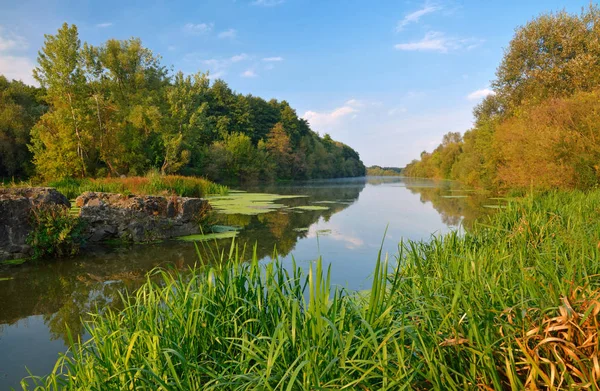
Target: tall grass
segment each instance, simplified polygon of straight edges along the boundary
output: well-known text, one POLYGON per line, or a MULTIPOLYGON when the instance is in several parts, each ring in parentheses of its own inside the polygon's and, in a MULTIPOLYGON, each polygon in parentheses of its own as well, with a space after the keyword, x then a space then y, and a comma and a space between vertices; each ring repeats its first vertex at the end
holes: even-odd
POLYGON ((426 242, 409 242, 400 244, 395 265, 391 270, 386 257, 378 256, 370 294, 356 293, 331 288, 328 269, 318 260, 305 275, 296 265, 285 268, 277 261, 261 266, 255 257, 251 263, 239 263, 234 248, 213 266, 198 267, 186 275, 159 269, 150 274, 141 290, 124 296, 124 309, 95 316, 87 326, 92 340, 73 344, 70 357, 61 357, 50 377, 34 378, 40 390, 126 389, 147 390, 418 390, 599 389, 600 370, 598 366, 600 296, 599 287, 600 191, 586 194, 576 192, 551 194, 514 203, 487 222, 464 235, 452 234, 426 242))
POLYGON ((51 181, 47 185, 55 188, 70 199, 74 198, 87 191, 102 192, 143 195, 177 195, 187 197, 200 197, 211 194, 225 195, 228 191, 227 186, 219 185, 203 178, 197 177, 190 177, 175 175, 169 175, 163 176, 153 173, 141 177, 113 178, 104 178, 94 179, 88 178, 82 179, 72 178, 68 178, 56 181, 51 181))

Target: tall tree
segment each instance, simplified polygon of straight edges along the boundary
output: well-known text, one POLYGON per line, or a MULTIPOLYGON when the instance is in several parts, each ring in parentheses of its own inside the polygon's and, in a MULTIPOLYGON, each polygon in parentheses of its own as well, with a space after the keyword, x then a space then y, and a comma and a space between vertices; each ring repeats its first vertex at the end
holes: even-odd
POLYGON ((50 104, 50 111, 43 115, 32 131, 32 150, 34 154, 34 161, 40 174, 47 177, 84 176, 88 173, 88 166, 93 158, 90 153, 92 149, 93 139, 92 132, 86 122, 87 114, 86 99, 87 89, 85 76, 82 67, 82 61, 77 26, 65 24, 58 31, 56 35, 45 35, 45 45, 38 54, 38 65, 34 70, 34 76, 46 91, 45 100, 50 104))

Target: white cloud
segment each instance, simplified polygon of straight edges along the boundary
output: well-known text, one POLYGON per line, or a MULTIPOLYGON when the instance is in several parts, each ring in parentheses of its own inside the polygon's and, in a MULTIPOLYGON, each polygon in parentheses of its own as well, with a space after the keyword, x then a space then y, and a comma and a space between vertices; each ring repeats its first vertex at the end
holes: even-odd
POLYGON ((303 118, 308 121, 313 128, 318 131, 326 132, 330 131, 329 128, 336 126, 345 118, 358 112, 357 108, 347 104, 343 106, 330 111, 323 112, 307 111, 304 113, 303 118))
POLYGON ((408 111, 406 107, 401 106, 399 107, 395 107, 388 110, 388 114, 389 116, 393 116, 400 113, 405 113, 408 111))
POLYGON ((111 22, 106 22, 102 23, 96 24, 96 27, 101 28, 107 28, 112 26, 114 24, 111 22))
POLYGON ((256 0, 251 3, 251 4, 255 6, 259 6, 270 7, 282 4, 286 0, 256 0))
POLYGON ((12 80, 10 79, 20 80, 27 84, 32 84, 36 85, 38 84, 32 76, 32 71, 34 67, 34 63, 29 59, 25 57, 20 57, 0 54, 0 74, 4 75, 7 79, 12 80))
POLYGON ((215 24, 211 23, 201 23, 197 24, 191 23, 187 23, 183 28, 184 32, 185 32, 192 35, 198 35, 205 34, 211 32, 215 24))
POLYGON ((413 23, 418 23, 419 19, 424 16, 431 13, 438 11, 442 9, 442 7, 437 5, 428 5, 426 4, 420 9, 411 13, 407 14, 402 20, 398 22, 396 29, 397 32, 402 31, 408 24, 413 23))
POLYGON ((427 33, 421 40, 412 42, 398 44, 394 46, 397 50, 408 51, 430 51, 442 53, 447 53, 450 51, 462 49, 470 50, 479 46, 483 41, 475 39, 461 39, 446 37, 444 33, 431 31, 427 33))
POLYGON ((355 99, 351 99, 344 103, 348 106, 357 107, 362 107, 366 104, 365 103, 359 100, 355 99))
POLYGON ((23 37, 13 33, 7 32, 0 26, 0 74, 4 75, 7 79, 12 80, 10 79, 20 80, 27 84, 31 84, 38 85, 37 81, 33 78, 32 71, 34 67, 34 62, 27 57, 11 54, 17 51, 27 50, 28 44, 27 40, 23 37))
POLYGON ((217 71, 215 72, 209 72, 208 78, 211 80, 213 80, 218 79, 223 77, 226 73, 225 71, 217 71))
POLYGON ((247 54, 243 53, 238 55, 233 56, 229 59, 232 63, 236 63, 247 59, 250 57, 247 54))
POLYGON ((263 58, 262 61, 267 62, 280 62, 284 60, 282 57, 265 57, 267 58, 263 58))
POLYGON ((495 95, 496 93, 492 90, 488 88, 483 88, 485 89, 480 89, 468 94, 467 99, 470 100, 479 100, 484 98, 490 95, 495 95))
POLYGON ((258 76, 253 69, 249 69, 245 71, 239 76, 246 78, 254 78, 258 76))
POLYGON ((230 29, 223 31, 218 34, 218 38, 223 39, 235 39, 237 35, 237 30, 230 28, 232 29, 230 29))
POLYGON ((0 25, 0 51, 17 50, 23 50, 27 48, 28 44, 25 38, 21 36, 11 33, 5 32, 3 28, 0 25))

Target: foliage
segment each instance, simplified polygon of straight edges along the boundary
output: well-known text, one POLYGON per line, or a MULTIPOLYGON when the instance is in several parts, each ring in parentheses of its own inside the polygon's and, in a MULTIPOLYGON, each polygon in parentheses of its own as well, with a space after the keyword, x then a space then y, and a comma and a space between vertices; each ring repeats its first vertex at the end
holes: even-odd
POLYGON ((266 100, 253 96, 234 93, 222 79, 210 82, 208 75, 200 72, 187 76, 180 72, 173 75, 161 64, 161 58, 143 46, 139 39, 120 40, 110 39, 98 47, 80 41, 77 26, 65 24, 53 35, 46 35, 44 45, 40 51, 34 76, 43 88, 38 89, 0 78, 0 177, 32 175, 35 165, 35 173, 47 181, 65 178, 136 176, 153 169, 165 174, 180 174, 206 176, 213 180, 232 181, 248 181, 260 179, 298 179, 361 176, 365 170, 358 154, 348 146, 318 136, 286 101, 266 100))
POLYGON ((38 259, 52 257, 66 257, 76 255, 79 251, 80 246, 83 242, 82 234, 84 227, 78 216, 75 216, 69 213, 69 209, 61 205, 45 205, 40 207, 35 207, 31 209, 31 222, 32 230, 27 238, 27 243, 32 247, 32 259, 38 259))
POLYGON ((71 178, 48 182, 47 185, 55 188, 69 199, 73 199, 78 196, 87 191, 143 195, 176 195, 186 197, 201 197, 209 195, 224 195, 228 193, 228 187, 216 184, 205 179, 196 177, 189 177, 174 175, 167 175, 163 176, 156 173, 151 173, 144 177, 110 178, 101 178, 95 179, 87 178, 83 179, 71 178))
POLYGON ((404 173, 408 176, 456 179, 472 186, 503 189, 526 188, 571 188, 588 189, 597 186, 600 180, 600 169, 598 162, 600 147, 597 98, 600 93, 600 66, 596 59, 600 53, 600 47, 597 38, 600 27, 600 10, 593 4, 579 15, 573 15, 563 12, 542 15, 517 30, 497 71, 497 78, 493 83, 494 92, 474 109, 475 127, 465 133, 463 140, 445 141, 431 153, 423 152, 420 159, 408 164, 404 173))
POLYGON ((32 174, 34 168, 31 161, 32 157, 27 145, 30 141, 30 130, 45 109, 43 101, 40 96, 40 90, 26 85, 19 81, 8 81, 5 77, 0 75, 0 177, 25 177, 32 174))
POLYGON ((199 267, 187 273, 156 270, 136 293, 125 296, 123 309, 94 316, 86 327, 92 339, 72 346, 69 354, 60 358, 52 375, 35 379, 40 390, 119 389, 209 389, 230 390, 263 389, 285 390, 294 389, 462 390, 467 389, 580 389, 599 381, 596 359, 598 352, 598 322, 600 294, 599 274, 600 191, 589 192, 551 193, 514 202, 491 219, 463 235, 453 233, 424 242, 400 244, 397 266, 389 271, 387 258, 378 257, 370 292, 354 293, 332 288, 320 261, 311 264, 307 275, 295 265, 285 268, 276 260, 261 267, 255 255, 251 262, 238 262, 244 251, 219 252, 211 267, 199 267))
POLYGON ((370 176, 401 176, 402 174, 403 169, 402 168, 394 167, 381 167, 376 165, 367 168, 367 175, 370 176))

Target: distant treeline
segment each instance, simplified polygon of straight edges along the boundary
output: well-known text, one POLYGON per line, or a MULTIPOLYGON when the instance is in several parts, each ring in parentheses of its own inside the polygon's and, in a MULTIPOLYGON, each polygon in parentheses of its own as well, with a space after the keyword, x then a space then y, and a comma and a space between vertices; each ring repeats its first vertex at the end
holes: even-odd
POLYGON ((408 176, 456 179, 472 186, 494 188, 590 188, 600 184, 600 40, 600 9, 592 5, 577 16, 563 12, 542 15, 517 30, 496 73, 497 78, 492 84, 493 93, 474 109, 475 126, 461 137, 460 133, 448 133, 433 152, 422 152, 420 160, 415 160, 405 168, 404 174, 408 176))
POLYGON ((93 177, 139 175, 153 169, 166 174, 177 173, 206 176, 215 180, 300 179, 360 176, 365 175, 365 168, 356 151, 326 135, 320 138, 286 101, 265 100, 258 97, 234 93, 222 79, 211 82, 207 74, 184 75, 180 72, 172 76, 156 56, 137 39, 121 41, 110 39, 99 47, 79 42, 77 26, 64 24, 55 35, 46 35, 44 45, 39 54, 34 76, 42 88, 36 88, 0 76, 0 177, 23 177, 37 175, 45 179, 72 177, 93 177))
POLYGON ((367 168, 367 175, 372 176, 398 176, 402 175, 402 173, 403 169, 398 167, 382 167, 380 166, 374 165, 367 168))

